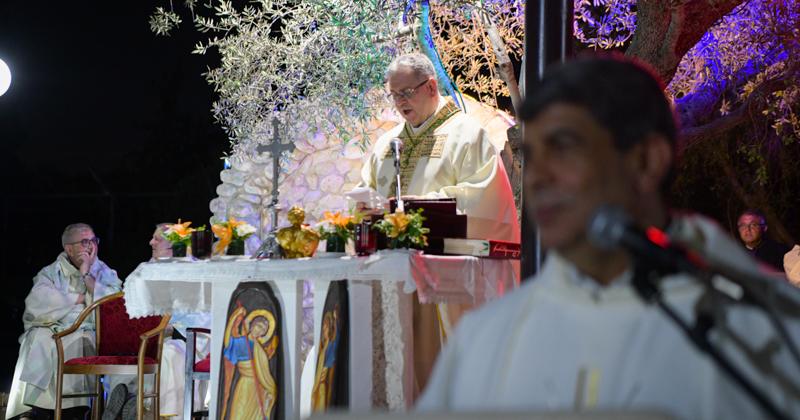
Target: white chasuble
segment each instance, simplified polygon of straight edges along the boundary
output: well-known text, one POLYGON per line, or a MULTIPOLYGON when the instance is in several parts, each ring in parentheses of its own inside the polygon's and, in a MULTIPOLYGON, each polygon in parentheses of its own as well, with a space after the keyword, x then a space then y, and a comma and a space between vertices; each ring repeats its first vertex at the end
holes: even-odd
POLYGON ((486 131, 473 119, 459 110, 451 100, 440 97, 439 107, 436 113, 419 127, 413 128, 406 123, 398 125, 387 132, 376 141, 362 168, 362 181, 360 186, 373 188, 383 197, 395 196, 395 180, 394 157, 390 149, 390 141, 397 136, 404 141, 404 149, 401 155, 401 178, 402 194, 434 198, 455 198, 459 212, 468 216, 467 236, 471 238, 519 241, 520 236, 512 190, 504 167, 495 147, 491 144, 486 131))
MULTIPOLYGON (((55 408, 55 377, 57 360, 56 347, 52 335, 69 327, 85 307, 95 300, 121 290, 121 283, 115 271, 97 259, 89 271, 95 279, 94 294, 88 292, 78 270, 70 263, 66 254, 62 252, 55 262, 42 269, 33 279, 33 286, 25 301, 23 320, 25 331, 20 338, 20 351, 13 378, 6 418, 10 418, 28 411, 32 405, 50 409, 55 408), (85 303, 75 304, 81 294, 85 296, 85 303)), ((95 354, 94 324, 91 318, 85 321, 82 328, 63 339, 65 360, 95 354)), ((66 394, 93 389, 83 375, 65 375, 63 393, 66 394)), ((88 399, 72 398, 65 399, 62 406, 66 408, 88 404, 88 399)))

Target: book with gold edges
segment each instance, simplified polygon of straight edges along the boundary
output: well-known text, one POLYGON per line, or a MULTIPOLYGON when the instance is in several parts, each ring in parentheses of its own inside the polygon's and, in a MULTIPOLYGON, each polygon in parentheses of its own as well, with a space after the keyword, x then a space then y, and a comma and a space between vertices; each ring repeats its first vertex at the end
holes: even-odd
POLYGON ((443 244, 442 253, 452 255, 467 255, 492 258, 500 258, 519 259, 521 252, 519 243, 495 240, 468 239, 454 238, 443 238, 443 244))

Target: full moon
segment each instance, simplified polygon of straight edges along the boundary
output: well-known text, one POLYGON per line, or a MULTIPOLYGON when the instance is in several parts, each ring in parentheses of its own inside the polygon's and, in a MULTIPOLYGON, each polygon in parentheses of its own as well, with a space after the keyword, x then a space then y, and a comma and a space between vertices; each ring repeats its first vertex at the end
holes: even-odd
POLYGON ((9 89, 11 82, 11 73, 9 67, 0 58, 0 97, 9 89))

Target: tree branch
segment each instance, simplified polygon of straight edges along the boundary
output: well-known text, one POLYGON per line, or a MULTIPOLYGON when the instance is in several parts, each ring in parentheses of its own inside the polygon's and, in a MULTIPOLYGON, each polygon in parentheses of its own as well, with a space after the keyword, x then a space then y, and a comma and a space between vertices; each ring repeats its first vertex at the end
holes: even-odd
POLYGON ((717 109, 725 91, 736 92, 762 69, 770 66, 780 61, 786 61, 787 55, 776 49, 754 58, 744 65, 726 81, 721 75, 716 74, 710 77, 708 81, 691 93, 675 100, 675 105, 681 126, 686 127, 698 126, 706 122, 713 113, 717 109))
POLYGON ((778 76, 762 82, 737 109, 704 125, 693 127, 686 127, 682 129, 678 146, 678 155, 682 154, 695 145, 705 141, 717 138, 725 132, 734 128, 760 114, 765 109, 769 95, 785 87, 787 82, 795 71, 795 66, 778 76))
POLYGON ((665 85, 671 81, 682 58, 701 38, 711 26, 746 0, 640 0, 637 4, 637 27, 626 55, 639 59, 651 65, 665 85))

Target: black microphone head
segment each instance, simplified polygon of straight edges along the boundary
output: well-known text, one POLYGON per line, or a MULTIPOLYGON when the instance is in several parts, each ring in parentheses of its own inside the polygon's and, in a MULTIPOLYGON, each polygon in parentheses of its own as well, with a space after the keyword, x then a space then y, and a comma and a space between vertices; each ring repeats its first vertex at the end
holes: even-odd
POLYGON ((613 249, 619 247, 628 227, 630 226, 630 219, 625 212, 619 207, 608 205, 603 205, 598 208, 590 219, 587 228, 587 236, 590 242, 595 246, 602 249, 613 249))
POLYGON ((399 138, 393 138, 390 143, 390 145, 392 149, 392 151, 402 151, 403 149, 403 141, 399 138))

